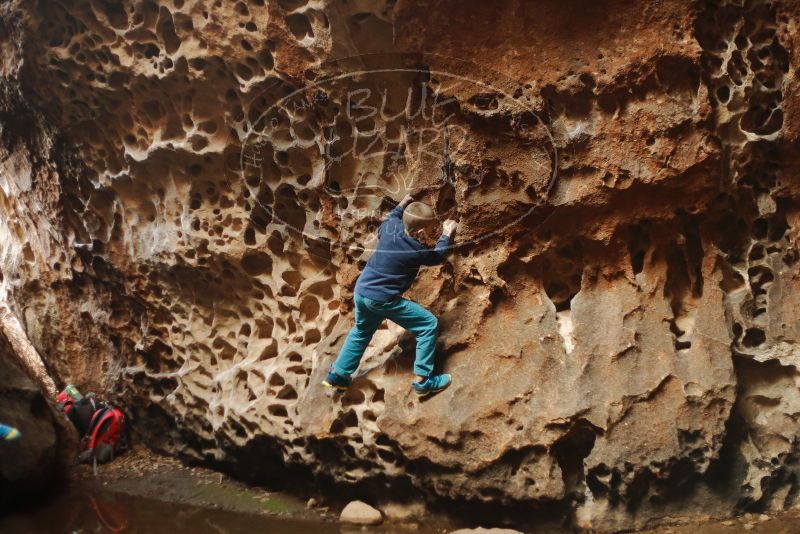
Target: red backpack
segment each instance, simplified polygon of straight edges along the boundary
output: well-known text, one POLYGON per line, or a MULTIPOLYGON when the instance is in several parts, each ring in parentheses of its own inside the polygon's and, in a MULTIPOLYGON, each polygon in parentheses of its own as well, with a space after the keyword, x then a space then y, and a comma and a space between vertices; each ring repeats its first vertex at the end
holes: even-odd
POLYGON ((77 401, 65 390, 59 393, 56 399, 60 408, 73 423, 82 437, 81 441, 79 459, 82 462, 95 464, 110 461, 114 456, 128 449, 126 418, 121 410, 100 401, 90 394, 77 401))
POLYGON ((96 464, 110 461, 116 455, 127 449, 126 419, 121 409, 103 404, 92 416, 88 430, 81 440, 81 452, 78 458, 83 462, 96 464))

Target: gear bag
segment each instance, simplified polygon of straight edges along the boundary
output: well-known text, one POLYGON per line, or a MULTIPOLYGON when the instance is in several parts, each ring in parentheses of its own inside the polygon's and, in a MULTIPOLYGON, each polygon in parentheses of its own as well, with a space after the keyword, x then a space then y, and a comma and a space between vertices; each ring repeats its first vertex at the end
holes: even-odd
POLYGON ((107 404, 97 399, 93 394, 88 394, 77 401, 68 388, 56 395, 59 409, 64 412, 76 428, 81 436, 81 446, 79 456, 80 462, 96 464, 110 461, 114 456, 128 449, 126 417, 119 408, 107 404))

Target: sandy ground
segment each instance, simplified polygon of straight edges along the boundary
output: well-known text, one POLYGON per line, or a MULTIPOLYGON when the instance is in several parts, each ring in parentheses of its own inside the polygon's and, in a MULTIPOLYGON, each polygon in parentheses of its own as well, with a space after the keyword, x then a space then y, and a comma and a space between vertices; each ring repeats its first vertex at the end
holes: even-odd
POLYGON ((746 532, 756 534, 795 534, 800 533, 800 510, 792 510, 772 515, 762 514, 745 514, 734 519, 726 520, 712 520, 701 522, 695 522, 682 525, 643 531, 639 534, 734 534, 746 532))
POLYGON ((72 473, 76 480, 101 484, 110 491, 132 495, 197 506, 217 508, 236 512, 299 516, 323 520, 332 520, 336 518, 327 508, 308 509, 302 501, 287 495, 240 483, 222 474, 200 467, 187 467, 175 459, 155 454, 143 447, 138 446, 107 464, 98 466, 96 478, 90 465, 77 465, 72 473))

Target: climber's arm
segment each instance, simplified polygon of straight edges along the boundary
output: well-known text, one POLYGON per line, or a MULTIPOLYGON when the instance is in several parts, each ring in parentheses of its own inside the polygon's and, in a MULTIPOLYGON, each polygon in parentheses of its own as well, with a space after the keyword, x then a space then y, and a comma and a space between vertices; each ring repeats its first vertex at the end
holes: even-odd
POLYGON ((406 207, 413 201, 413 197, 409 194, 406 194, 397 206, 391 210, 387 216, 382 222, 378 230, 378 235, 380 236, 384 227, 389 221, 393 219, 402 220, 403 213, 406 207))
POLYGON ((427 251, 425 253, 422 260, 424 265, 436 265, 444 262, 447 251, 448 250, 459 223, 454 220, 446 220, 443 225, 443 231, 442 235, 437 242, 434 248, 427 251))
POLYGON ((405 208, 412 202, 414 201, 413 197, 409 194, 406 194, 400 202, 396 207, 392 209, 387 218, 387 219, 394 218, 401 219, 405 208))

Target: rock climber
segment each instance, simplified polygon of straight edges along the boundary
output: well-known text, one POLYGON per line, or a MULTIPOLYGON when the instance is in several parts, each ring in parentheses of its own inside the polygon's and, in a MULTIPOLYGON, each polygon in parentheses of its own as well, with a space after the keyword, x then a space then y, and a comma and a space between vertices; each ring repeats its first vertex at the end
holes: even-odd
POLYGON ((0 441, 15 441, 21 438, 21 434, 19 430, 11 426, 0 423, 0 441))
POLYGON ((382 321, 387 318, 416 335, 416 354, 414 370, 417 376, 412 385, 419 398, 443 390, 451 384, 450 374, 433 375, 438 323, 436 317, 421 305, 401 296, 412 284, 421 266, 444 263, 446 252, 458 225, 453 219, 443 222, 443 232, 434 248, 428 248, 421 243, 433 235, 437 225, 432 208, 425 203, 415 202, 412 195, 406 195, 382 223, 379 229, 377 247, 358 279, 354 290, 355 326, 351 329, 337 358, 323 382, 326 386, 344 390, 350 385, 351 379, 373 335, 382 321))

